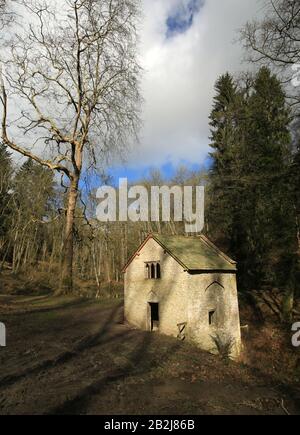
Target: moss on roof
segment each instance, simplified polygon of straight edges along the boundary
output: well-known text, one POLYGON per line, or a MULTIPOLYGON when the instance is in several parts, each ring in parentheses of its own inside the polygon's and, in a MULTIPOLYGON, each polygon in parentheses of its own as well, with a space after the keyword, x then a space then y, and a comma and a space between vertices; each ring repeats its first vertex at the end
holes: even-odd
POLYGON ((223 253, 216 247, 204 236, 168 236, 157 234, 152 234, 152 237, 160 244, 178 261, 188 270, 192 271, 195 270, 213 270, 232 271, 236 271, 236 263, 223 253))

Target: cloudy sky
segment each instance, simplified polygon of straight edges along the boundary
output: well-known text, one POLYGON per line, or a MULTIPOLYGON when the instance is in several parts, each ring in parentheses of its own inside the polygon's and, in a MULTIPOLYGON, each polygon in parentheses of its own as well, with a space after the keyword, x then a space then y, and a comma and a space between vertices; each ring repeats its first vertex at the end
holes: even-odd
POLYGON ((167 172, 172 167, 184 162, 190 166, 200 165, 204 163, 209 151, 209 137, 208 117, 211 109, 214 92, 214 84, 219 75, 227 71, 236 73, 247 68, 247 65, 242 63, 243 53, 241 46, 234 42, 238 37, 238 30, 247 21, 262 14, 262 0, 143 0, 143 14, 141 38, 141 61, 144 71, 142 87, 145 101, 143 115, 144 127, 141 133, 141 143, 127 156, 128 162, 123 173, 138 176, 149 167, 163 167, 167 172))

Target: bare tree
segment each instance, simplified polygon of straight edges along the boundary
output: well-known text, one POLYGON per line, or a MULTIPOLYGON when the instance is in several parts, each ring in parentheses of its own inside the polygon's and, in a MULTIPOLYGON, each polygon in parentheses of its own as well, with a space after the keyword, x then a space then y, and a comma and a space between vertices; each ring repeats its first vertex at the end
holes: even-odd
POLYGON ((14 20, 16 16, 16 14, 14 10, 13 3, 16 3, 17 0, 0 0, 0 30, 2 30, 11 24, 14 20))
POLYGON ((287 84, 292 84, 293 77, 299 84, 299 86, 289 87, 289 93, 291 100, 291 105, 296 107, 299 112, 300 106, 300 4, 300 0, 264 0, 265 10, 265 17, 261 20, 256 20, 247 23, 241 31, 241 37, 248 54, 248 61, 256 63, 260 63, 270 67, 278 73, 287 84))
POLYGON ((139 123, 139 105, 140 101, 139 82, 140 69, 136 57, 137 37, 136 23, 139 11, 139 0, 65 0, 61 1, 45 0, 22 0, 24 22, 21 31, 11 40, 9 53, 2 63, 1 100, 3 108, 2 125, 2 140, 11 149, 61 174, 62 179, 68 182, 68 194, 62 263, 60 293, 66 293, 72 290, 74 220, 82 173, 91 165, 97 165, 110 153, 122 150, 131 138, 136 136, 139 123))

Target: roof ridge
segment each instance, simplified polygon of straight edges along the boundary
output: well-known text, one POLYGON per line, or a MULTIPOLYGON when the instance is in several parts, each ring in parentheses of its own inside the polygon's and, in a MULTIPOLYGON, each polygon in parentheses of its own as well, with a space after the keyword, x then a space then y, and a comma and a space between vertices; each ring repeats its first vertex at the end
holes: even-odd
MULTIPOLYGON (((159 233, 151 233, 149 236, 153 238, 156 242, 168 252, 170 256, 174 258, 181 266, 187 270, 188 270, 188 267, 171 251, 159 238, 159 233)), ((178 237, 178 235, 174 235, 176 236, 165 236, 168 237, 178 237)))
POLYGON ((122 270, 123 274, 125 272, 129 265, 141 251, 148 241, 152 238, 157 243, 187 271, 192 270, 229 270, 229 267, 236 272, 236 262, 229 257, 212 243, 207 237, 202 234, 200 235, 195 235, 188 237, 185 235, 165 235, 158 233, 151 232, 141 244, 129 259, 122 270), (171 240, 176 238, 194 241, 194 249, 192 249, 193 254, 197 260, 195 263, 189 257, 176 249, 171 242, 171 240), (211 259, 211 263, 203 264, 198 267, 197 261, 200 261, 198 255, 199 255, 202 263, 203 259, 203 255, 209 259, 209 255, 205 251, 201 253, 205 247, 215 256, 218 261, 211 259), (196 241, 200 242, 200 245, 197 249, 196 241))
POLYGON ((205 235, 201 234, 200 237, 208 246, 216 251, 216 253, 223 257, 223 258, 231 264, 237 264, 237 262, 229 257, 208 239, 205 235))
MULTIPOLYGON (((186 235, 181 234, 177 235, 165 235, 158 233, 149 233, 155 238, 156 235, 156 238, 161 242, 159 243, 163 244, 161 240, 159 240, 159 237, 168 237, 172 238, 179 237, 187 239, 193 239, 197 240, 201 239, 207 246, 215 251, 215 253, 227 261, 229 264, 236 265, 237 263, 236 261, 232 259, 222 251, 212 242, 203 234, 197 235, 186 235)), ((175 257, 175 255, 172 256, 175 257)))

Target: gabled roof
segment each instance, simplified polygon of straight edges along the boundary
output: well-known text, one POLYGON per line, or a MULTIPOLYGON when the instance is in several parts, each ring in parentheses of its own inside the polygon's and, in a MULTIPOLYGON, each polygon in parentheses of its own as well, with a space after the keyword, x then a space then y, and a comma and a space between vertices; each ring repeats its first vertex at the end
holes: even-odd
POLYGON ((172 236, 156 234, 150 234, 130 259, 123 270, 124 273, 130 264, 143 248, 149 239, 153 239, 160 245, 187 271, 236 271, 236 262, 231 259, 217 248, 217 247, 204 236, 172 236))

